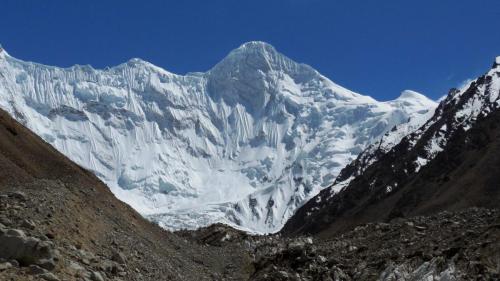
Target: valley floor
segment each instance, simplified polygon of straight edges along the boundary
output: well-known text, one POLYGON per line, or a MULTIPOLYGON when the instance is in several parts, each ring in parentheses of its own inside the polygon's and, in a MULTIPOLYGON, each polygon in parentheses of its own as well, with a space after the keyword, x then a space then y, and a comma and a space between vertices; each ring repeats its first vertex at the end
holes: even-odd
POLYGON ((286 238, 275 236, 252 237, 221 226, 214 226, 194 232, 182 233, 201 244, 209 244, 224 248, 244 244, 253 258, 254 271, 250 280, 479 280, 500 280, 500 212, 496 210, 472 208, 454 212, 444 212, 431 216, 422 216, 405 219, 401 218, 395 219, 388 223, 372 223, 360 226, 351 231, 330 239, 318 240, 310 237, 286 238))

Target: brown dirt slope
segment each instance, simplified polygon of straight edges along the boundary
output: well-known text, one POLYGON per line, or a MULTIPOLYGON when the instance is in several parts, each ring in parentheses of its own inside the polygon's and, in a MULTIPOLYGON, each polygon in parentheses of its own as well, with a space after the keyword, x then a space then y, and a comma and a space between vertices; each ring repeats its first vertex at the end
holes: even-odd
POLYGON ((166 231, 147 221, 127 205, 116 199, 106 186, 92 174, 75 164, 10 117, 7 113, 0 111, 0 280, 209 280, 246 280, 253 269, 243 250, 223 248, 197 244, 166 231), (13 249, 8 249, 14 243, 20 244, 13 249))

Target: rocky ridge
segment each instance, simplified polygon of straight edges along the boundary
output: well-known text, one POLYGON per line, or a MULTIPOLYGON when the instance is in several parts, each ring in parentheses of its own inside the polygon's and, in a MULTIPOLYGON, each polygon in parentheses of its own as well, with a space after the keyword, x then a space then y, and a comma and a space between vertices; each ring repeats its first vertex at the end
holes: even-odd
POLYGON ((499 172, 498 144, 500 131, 497 125, 500 119, 500 68, 496 64, 487 73, 460 89, 452 89, 449 94, 436 109, 434 115, 420 127, 404 137, 388 150, 382 149, 369 150, 342 171, 334 186, 321 192, 317 197, 309 201, 288 221, 283 230, 284 234, 291 235, 303 233, 312 233, 326 237, 349 230, 360 224, 376 221, 385 221, 399 217, 431 214, 445 210, 458 210, 473 206, 496 208, 500 199, 500 190, 497 185, 499 172), (365 159, 373 159, 373 161, 362 161, 365 159), (345 182, 338 190, 336 187, 345 182))

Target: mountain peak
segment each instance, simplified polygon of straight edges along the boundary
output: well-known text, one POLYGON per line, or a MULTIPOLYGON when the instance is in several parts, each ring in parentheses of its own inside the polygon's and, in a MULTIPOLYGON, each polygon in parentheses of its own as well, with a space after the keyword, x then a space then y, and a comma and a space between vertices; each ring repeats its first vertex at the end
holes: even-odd
POLYGON ((493 65, 493 68, 498 68, 496 67, 500 66, 500 56, 497 56, 495 59, 495 61, 493 65))
POLYGON ((318 73, 308 66, 297 63, 280 53, 272 46, 264 42, 256 41, 252 41, 243 44, 229 53, 226 57, 211 69, 207 74, 209 79, 208 84, 209 91, 212 95, 223 98, 227 102, 231 104, 238 102, 243 103, 256 110, 262 109, 265 104, 270 100, 270 96, 274 94, 270 81, 276 81, 276 72, 284 73, 299 83, 313 79, 318 73))
POLYGON ((400 95, 395 101, 400 101, 400 102, 424 104, 431 106, 437 103, 436 102, 436 101, 430 99, 426 96, 422 94, 412 90, 403 90, 400 95))
POLYGON ((286 57, 278 52, 273 46, 267 43, 259 41, 250 41, 231 51, 215 68, 222 65, 232 68, 236 67, 238 69, 244 68, 257 69, 266 72, 276 67, 279 67, 281 61, 286 60, 286 57))
POLYGON ((127 61, 130 63, 145 63, 147 62, 139 58, 132 58, 127 61))
POLYGON ((140 58, 130 58, 126 63, 126 65, 131 66, 152 66, 154 65, 140 58))
POLYGON ((241 46, 234 50, 234 51, 251 53, 256 52, 260 52, 267 53, 265 52, 275 53, 277 52, 275 48, 271 45, 268 43, 261 41, 250 41, 241 45, 241 46))
POLYGON ((282 69, 285 65, 296 64, 296 63, 277 51, 273 46, 265 42, 259 41, 251 41, 243 44, 233 50, 220 62, 213 69, 225 68, 223 69, 245 69, 260 70, 266 72, 273 69, 282 69))
POLYGON ((424 95, 422 94, 412 90, 403 90, 400 95, 397 99, 429 99, 424 95))
POLYGON ((430 99, 424 95, 415 91, 411 90, 406 90, 402 91, 399 97, 394 100, 393 100, 388 103, 399 105, 404 105, 405 109, 407 107, 423 107, 423 109, 434 108, 437 106, 437 102, 433 100, 430 99))
POLYGON ((147 61, 140 58, 131 58, 126 62, 112 68, 121 68, 125 67, 134 68, 145 68, 153 70, 157 72, 169 75, 176 75, 166 70, 147 61))
POLYGON ((1 44, 0 45, 0 58, 2 58, 6 56, 7 55, 8 55, 4 48, 3 48, 1 44))

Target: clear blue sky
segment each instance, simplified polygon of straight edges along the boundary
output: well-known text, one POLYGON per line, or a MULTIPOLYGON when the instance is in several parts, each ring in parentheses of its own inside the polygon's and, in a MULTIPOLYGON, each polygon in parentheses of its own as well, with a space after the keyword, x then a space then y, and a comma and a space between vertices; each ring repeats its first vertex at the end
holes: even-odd
POLYGON ((334 81, 350 89, 383 100, 397 97, 402 89, 411 89, 422 92, 432 98, 437 98, 447 93, 448 89, 485 72, 491 65, 495 56, 500 55, 500 0, 427 0, 423 1, 395 0, 336 1, 332 0, 262 0, 243 1, 229 0, 136 1, 50 0, 39 1, 5 0, 0 3, 0 42, 14 57, 59 66, 69 66, 75 64, 89 64, 98 68, 119 64, 133 57, 140 57, 175 73, 208 70, 231 50, 247 41, 256 40, 266 41, 294 60, 309 64, 334 81))

